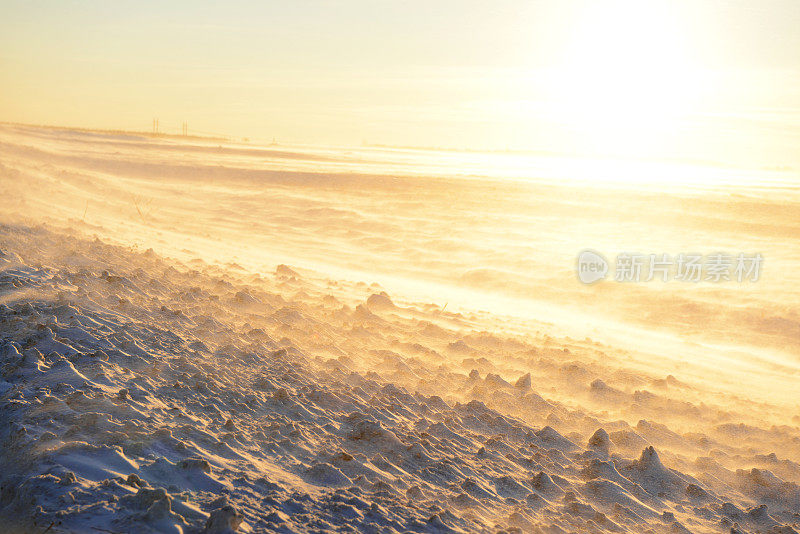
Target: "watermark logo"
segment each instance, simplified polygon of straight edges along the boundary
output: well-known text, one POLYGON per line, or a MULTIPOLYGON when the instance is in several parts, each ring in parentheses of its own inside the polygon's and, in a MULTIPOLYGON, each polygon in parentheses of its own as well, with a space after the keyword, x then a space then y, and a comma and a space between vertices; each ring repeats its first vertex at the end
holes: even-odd
MULTIPOLYGON (((700 282, 757 282, 760 278, 764 257, 759 253, 744 253, 732 254, 718 252, 706 255, 695 253, 683 253, 673 256, 666 254, 644 254, 620 253, 615 257, 613 281, 618 282, 647 282, 658 280, 663 282, 674 281, 695 283, 700 282)), ((577 261, 577 274, 580 281, 586 284, 590 284, 605 278, 609 270, 609 264, 600 253, 588 249, 579 253, 577 261)))
POLYGON ((586 284, 591 284, 605 278, 609 270, 609 265, 606 259, 599 253, 595 251, 586 249, 578 255, 577 264, 577 274, 580 281, 586 284))

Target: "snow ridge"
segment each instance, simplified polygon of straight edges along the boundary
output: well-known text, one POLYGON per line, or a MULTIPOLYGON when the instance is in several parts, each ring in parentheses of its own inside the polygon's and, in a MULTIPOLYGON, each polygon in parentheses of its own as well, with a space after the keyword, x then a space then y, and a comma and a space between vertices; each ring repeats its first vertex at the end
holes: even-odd
MULTIPOLYGON (((488 360, 482 361, 474 348, 520 344, 479 333, 457 334, 467 323, 463 317, 398 305, 378 290, 355 308, 333 293, 340 285, 306 279, 285 265, 272 276, 235 276, 215 266, 173 264, 156 256, 39 228, 4 226, 0 230, 0 517, 10 532, 279 532, 340 531, 392 532, 595 531, 622 532, 718 532, 794 532, 800 518, 800 491, 797 484, 765 469, 726 470, 710 458, 695 461, 695 475, 666 467, 652 443, 685 438, 650 424, 637 427, 646 439, 625 425, 600 421, 584 435, 567 429, 574 413, 536 393, 537 381, 529 372, 504 379, 488 360), (647 444, 635 460, 626 455, 632 434, 647 444), (530 416, 550 421, 538 427, 525 420, 530 416), (452 361, 467 362, 463 371, 452 361)), ((669 454, 672 465, 690 466, 679 455, 669 454)))

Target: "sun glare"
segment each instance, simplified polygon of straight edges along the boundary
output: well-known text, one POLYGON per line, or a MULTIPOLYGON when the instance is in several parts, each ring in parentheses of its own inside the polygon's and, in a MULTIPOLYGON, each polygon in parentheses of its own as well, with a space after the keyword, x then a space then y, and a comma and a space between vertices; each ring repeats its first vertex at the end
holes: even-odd
POLYGON ((551 111, 557 120, 576 131, 595 152, 607 153, 622 148, 630 155, 635 151, 645 155, 655 145, 666 143, 684 118, 696 108, 704 81, 700 70, 691 57, 689 27, 661 3, 622 1, 587 4, 574 18, 573 29, 563 49, 560 64, 550 73, 551 111))
POLYGON ((137 533, 263 534, 276 532, 631 533, 800 533, 800 0, 505 0, 498 2, 417 0, 105 2, 94 0, 0 0, 0 534, 137 533))

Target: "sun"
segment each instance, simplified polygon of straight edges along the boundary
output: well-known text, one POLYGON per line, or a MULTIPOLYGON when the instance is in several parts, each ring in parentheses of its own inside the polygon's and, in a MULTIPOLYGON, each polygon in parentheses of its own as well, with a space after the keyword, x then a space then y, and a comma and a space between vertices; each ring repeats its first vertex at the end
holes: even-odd
POLYGON ((644 1, 613 0, 588 4, 575 14, 574 22, 561 51, 559 64, 549 72, 549 98, 555 118, 573 130, 598 152, 618 151, 633 155, 646 152, 654 145, 667 143, 682 123, 696 108, 705 83, 701 71, 694 62, 690 28, 687 20, 681 18, 675 4, 644 1))

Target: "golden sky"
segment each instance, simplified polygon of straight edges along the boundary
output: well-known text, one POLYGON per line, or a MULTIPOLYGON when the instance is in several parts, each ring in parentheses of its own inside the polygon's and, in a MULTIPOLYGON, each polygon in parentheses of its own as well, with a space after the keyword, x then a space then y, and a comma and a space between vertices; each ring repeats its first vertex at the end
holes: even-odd
POLYGON ((0 115, 2 121, 146 130, 158 116, 162 130, 177 132, 185 120, 192 132, 218 133, 291 143, 350 145, 369 143, 485 149, 515 149, 632 157, 687 158, 761 166, 798 165, 800 138, 800 3, 795 0, 741 1, 498 1, 426 1, 392 2, 379 0, 270 2, 114 2, 1 0, 0 7, 0 115))

